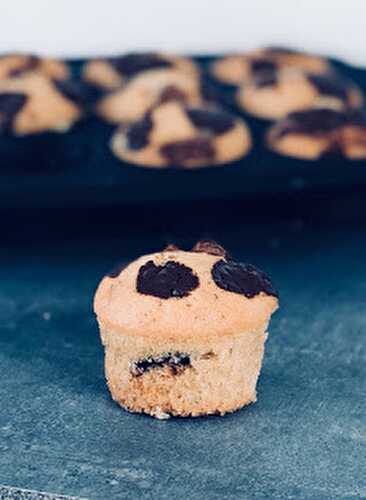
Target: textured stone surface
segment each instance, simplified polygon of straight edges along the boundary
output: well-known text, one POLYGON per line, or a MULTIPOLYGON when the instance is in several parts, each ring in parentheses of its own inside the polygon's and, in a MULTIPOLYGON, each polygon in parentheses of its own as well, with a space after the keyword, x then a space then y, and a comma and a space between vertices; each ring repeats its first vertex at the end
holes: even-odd
MULTIPOLYGON (((238 498, 349 499, 366 498, 365 461, 366 428, 365 424, 366 236, 361 225, 320 226, 312 228, 297 222, 253 226, 235 221, 211 233, 237 258, 257 265, 271 276, 281 295, 281 309, 274 317, 258 388, 258 403, 226 417, 161 421, 125 413, 110 399, 103 377, 103 353, 91 307, 92 295, 99 280, 113 263, 164 247, 165 235, 139 228, 126 232, 117 216, 111 227, 93 220, 88 234, 87 226, 72 228, 72 217, 67 217, 68 224, 63 230, 47 224, 37 230, 12 223, 0 249, 0 482, 15 487, 97 499, 140 498, 234 499, 238 498)), ((168 239, 188 248, 200 235, 191 230, 192 241, 187 242, 170 233, 168 239)))

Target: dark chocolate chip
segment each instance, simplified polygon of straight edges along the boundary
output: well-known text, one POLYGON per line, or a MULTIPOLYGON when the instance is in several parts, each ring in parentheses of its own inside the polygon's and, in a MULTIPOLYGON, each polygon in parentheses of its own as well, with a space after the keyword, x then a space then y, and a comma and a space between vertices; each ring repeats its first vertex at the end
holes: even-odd
POLYGON ((352 109, 354 110, 349 110, 347 113, 347 121, 346 125, 356 126, 361 127, 366 127, 366 111, 364 110, 358 110, 352 109))
POLYGON ((173 85, 170 85, 165 88, 160 95, 159 104, 165 103, 171 101, 178 101, 183 103, 186 102, 187 98, 186 94, 177 87, 173 85))
POLYGON ((275 54, 282 55, 290 55, 301 54, 301 52, 297 51, 297 50, 279 46, 270 46, 265 48, 265 52, 266 52, 272 55, 277 55, 275 54))
POLYGON ((348 93, 350 86, 348 81, 341 77, 337 75, 318 75, 308 74, 307 77, 309 81, 316 89, 321 95, 326 96, 334 97, 339 99, 343 102, 348 102, 348 93))
POLYGON ((347 115, 343 112, 330 109, 310 109, 307 110, 290 113, 287 118, 283 122, 279 130, 278 137, 282 137, 290 133, 299 134, 306 134, 315 135, 330 132, 344 125, 347 121, 347 115))
POLYGON ((238 263, 231 261, 220 260, 213 265, 212 272, 212 276, 217 286, 225 290, 236 293, 245 295, 247 298, 251 298, 262 292, 268 295, 277 297, 278 294, 267 275, 253 266, 248 264, 238 263))
POLYGON ((174 261, 169 261, 165 264, 161 266, 156 266, 152 259, 140 268, 137 278, 136 287, 138 292, 142 294, 149 295, 165 299, 174 298, 180 298, 190 295, 188 294, 199 286, 199 278, 193 273, 192 269, 184 265, 174 261))
POLYGON ((21 75, 26 72, 36 69, 39 64, 40 60, 37 56, 28 56, 27 57, 23 64, 14 69, 9 72, 9 77, 17 77, 21 75))
POLYGON ((106 277, 107 276, 111 278, 115 278, 119 276, 122 271, 122 270, 126 268, 128 264, 126 263, 120 263, 113 267, 110 271, 106 273, 106 277))
POLYGON ((94 97, 94 93, 92 87, 82 82, 78 82, 73 80, 54 80, 53 82, 58 91, 65 97, 81 107, 85 106, 87 102, 92 101, 94 97))
POLYGON ((110 58, 109 61, 116 70, 124 76, 131 77, 140 72, 153 69, 164 68, 172 67, 172 63, 163 57, 158 54, 152 53, 132 53, 120 57, 110 58))
POLYGON ((153 369, 168 367, 173 375, 181 374, 187 367, 191 366, 190 356, 188 354, 179 352, 174 353, 167 353, 157 357, 150 357, 139 360, 135 362, 131 365, 130 371, 133 376, 140 376, 149 371, 153 369))
POLYGON ((135 123, 128 128, 127 133, 128 146, 130 149, 137 150, 144 148, 148 143, 148 138, 151 131, 153 127, 153 123, 150 115, 145 115, 145 117, 139 121, 135 123))
POLYGON ((220 245, 214 241, 212 240, 199 240, 195 245, 192 250, 192 252, 205 253, 212 255, 218 256, 227 257, 227 253, 225 249, 220 245))
POLYGON ((0 130, 4 131, 9 129, 15 116, 25 104, 27 100, 27 95, 20 93, 0 93, 0 130))
POLYGON ((166 144, 160 147, 160 153, 164 156, 171 166, 180 166, 185 164, 183 163, 193 160, 205 160, 209 161, 214 159, 215 155, 215 150, 209 138, 197 138, 193 139, 184 140, 166 144))
POLYGON ((188 109, 187 114, 189 118, 194 125, 199 128, 205 129, 215 134, 219 135, 225 133, 234 127, 235 123, 235 119, 229 114, 223 111, 215 110, 188 109))
POLYGON ((274 86, 277 82, 277 66, 274 62, 267 59, 258 59, 258 58, 251 61, 251 70, 255 84, 258 87, 274 86))

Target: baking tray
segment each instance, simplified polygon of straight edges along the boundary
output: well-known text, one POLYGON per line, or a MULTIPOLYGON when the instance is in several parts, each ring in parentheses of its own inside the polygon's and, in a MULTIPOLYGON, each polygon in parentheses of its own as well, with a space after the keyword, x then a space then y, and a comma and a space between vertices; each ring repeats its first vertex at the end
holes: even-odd
MULTIPOLYGON (((122 203, 142 203, 156 201, 185 200, 238 197, 249 195, 358 186, 366 184, 366 161, 351 161, 336 157, 313 161, 290 159, 269 151, 263 145, 263 139, 268 123, 245 115, 237 110, 233 98, 232 88, 217 84, 206 75, 205 84, 207 89, 221 101, 222 105, 232 109, 245 117, 250 126, 254 141, 254 147, 250 154, 242 160, 223 166, 192 170, 181 170, 175 169, 159 170, 137 167, 117 160, 109 150, 108 143, 114 128, 92 117, 77 124, 72 130, 65 134, 47 133, 22 138, 0 137, 0 206, 43 205, 75 205, 122 203)), ((334 65, 344 74, 353 79, 366 92, 366 70, 352 67, 333 60, 334 65)), ((197 61, 204 70, 215 57, 196 57, 197 61)), ((70 61, 75 76, 79 75, 83 61, 70 61)))

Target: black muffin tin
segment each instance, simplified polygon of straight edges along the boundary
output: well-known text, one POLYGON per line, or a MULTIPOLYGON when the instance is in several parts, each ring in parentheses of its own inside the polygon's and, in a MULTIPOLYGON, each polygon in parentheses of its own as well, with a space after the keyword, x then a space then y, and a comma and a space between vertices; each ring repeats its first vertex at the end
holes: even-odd
MULTIPOLYGON (((223 105, 245 118, 251 130, 254 146, 249 155, 238 161, 230 164, 193 170, 171 169, 159 170, 134 166, 116 159, 109 150, 109 141, 114 128, 92 116, 77 124, 65 134, 47 133, 20 138, 5 136, 0 137, 0 202, 3 206, 18 205, 74 205, 122 203, 143 203, 153 201, 186 200, 236 197, 259 194, 322 189, 345 188, 366 184, 366 161, 352 161, 338 157, 309 161, 286 158, 270 151, 264 145, 264 134, 270 123, 246 115, 236 108, 233 87, 218 84, 205 73, 205 84, 207 92, 223 105)), ((366 71, 333 61, 338 70, 355 81, 366 94, 366 71)), ((214 57, 196 57, 204 72, 214 57)), ((71 61, 70 65, 77 78, 83 61, 71 61)))

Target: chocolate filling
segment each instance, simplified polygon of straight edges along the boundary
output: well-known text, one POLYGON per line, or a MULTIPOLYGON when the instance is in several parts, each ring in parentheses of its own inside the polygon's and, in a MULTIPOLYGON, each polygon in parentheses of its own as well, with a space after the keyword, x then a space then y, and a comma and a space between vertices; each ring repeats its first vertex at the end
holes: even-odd
POLYGON ((277 66, 274 62, 267 59, 254 59, 251 63, 251 70, 255 83, 257 87, 263 87, 272 86, 276 85, 277 81, 277 66))
POLYGON ((201 138, 197 138, 179 141, 163 145, 160 149, 161 154, 162 154, 171 166, 178 166, 182 165, 186 162, 194 160, 205 160, 209 161, 214 159, 215 155, 215 150, 209 138, 201 138))
POLYGON ((172 63, 164 58, 158 54, 152 53, 132 53, 119 57, 111 58, 108 60, 113 67, 120 73, 124 76, 131 77, 140 72, 153 69, 164 68, 172 67, 172 63))
POLYGON ((133 376, 140 376, 149 371, 153 369, 168 367, 172 375, 176 375, 181 373, 187 368, 191 365, 190 357, 187 353, 176 352, 174 353, 169 353, 162 355, 158 357, 150 357, 139 360, 135 362, 131 365, 130 371, 133 376))
POLYGON ((348 81, 336 75, 316 75, 308 74, 307 77, 309 81, 317 90, 321 95, 333 97, 340 99, 343 102, 347 102, 348 98, 348 94, 349 86, 348 81))
POLYGON ((262 292, 268 295, 277 297, 278 294, 267 275, 253 266, 248 264, 238 263, 231 261, 220 260, 214 264, 211 271, 213 280, 219 288, 232 292, 244 295, 248 298, 252 298, 262 292))
POLYGON ((148 142, 148 138, 151 131, 153 127, 153 123, 150 115, 148 113, 143 119, 135 123, 128 128, 127 133, 128 147, 133 150, 138 150, 143 148, 147 146, 148 142))
POLYGON ((297 134, 306 134, 313 135, 330 132, 344 125, 347 121, 347 117, 344 112, 328 109, 311 109, 308 110, 291 113, 283 122, 277 136, 280 138, 290 133, 297 134))
POLYGON ((187 110, 187 114, 189 118, 194 125, 199 128, 205 129, 209 131, 214 134, 219 135, 227 132, 234 127, 235 123, 235 119, 229 114, 221 111, 193 109, 187 110))
POLYGON ((28 56, 25 62, 21 65, 16 68, 15 68, 9 72, 8 76, 12 78, 13 77, 17 77, 26 72, 29 71, 36 69, 39 64, 40 60, 37 56, 28 56))
POLYGON ((217 256, 221 256, 227 258, 228 256, 226 250, 221 246, 219 244, 212 240, 199 240, 195 245, 192 250, 192 252, 204 253, 217 256))
POLYGON ((188 296, 188 294, 199 286, 199 278, 193 273, 192 269, 184 265, 174 261, 169 261, 163 265, 159 266, 155 265, 151 259, 144 265, 139 270, 136 283, 136 288, 139 293, 165 299, 174 298, 180 298, 188 296))
POLYGON ((171 101, 178 101, 183 103, 186 102, 187 98, 186 94, 177 87, 173 85, 170 85, 165 88, 160 95, 159 104, 165 103, 171 101))
POLYGON ((9 130, 16 115, 25 104, 27 100, 27 95, 20 93, 0 93, 0 130, 2 131, 9 130))

